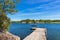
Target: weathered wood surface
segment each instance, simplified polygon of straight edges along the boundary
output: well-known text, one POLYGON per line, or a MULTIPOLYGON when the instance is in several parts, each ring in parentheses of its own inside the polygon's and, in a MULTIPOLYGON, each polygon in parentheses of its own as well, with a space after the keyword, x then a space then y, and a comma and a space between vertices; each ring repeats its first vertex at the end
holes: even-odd
POLYGON ((25 38, 22 40, 46 40, 46 29, 44 28, 36 28, 36 30, 35 30, 29 35, 25 38))

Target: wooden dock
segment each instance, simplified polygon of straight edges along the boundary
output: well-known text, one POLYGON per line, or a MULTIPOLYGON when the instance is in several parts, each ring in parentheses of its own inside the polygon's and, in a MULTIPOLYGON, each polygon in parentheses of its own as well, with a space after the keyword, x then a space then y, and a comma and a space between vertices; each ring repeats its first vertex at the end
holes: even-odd
POLYGON ((46 29, 44 28, 36 28, 32 33, 22 40, 46 40, 46 29))

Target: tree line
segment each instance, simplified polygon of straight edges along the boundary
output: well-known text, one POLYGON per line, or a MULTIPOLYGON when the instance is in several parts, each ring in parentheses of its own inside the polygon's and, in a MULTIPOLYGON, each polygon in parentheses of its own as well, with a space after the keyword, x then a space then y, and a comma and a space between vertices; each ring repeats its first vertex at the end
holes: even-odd
POLYGON ((19 23, 17 22, 22 23, 60 23, 60 20, 40 20, 42 19, 38 20, 34 20, 26 19, 26 20, 14 21, 12 22, 16 22, 19 23))

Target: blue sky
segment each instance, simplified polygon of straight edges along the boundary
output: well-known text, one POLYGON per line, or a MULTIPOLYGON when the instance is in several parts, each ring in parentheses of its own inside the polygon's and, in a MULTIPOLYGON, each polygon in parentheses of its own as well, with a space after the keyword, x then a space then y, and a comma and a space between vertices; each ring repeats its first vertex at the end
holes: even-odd
POLYGON ((34 20, 38 19, 37 20, 41 19, 48 20, 46 19, 54 20, 58 20, 56 19, 60 20, 60 0, 20 0, 20 1, 19 5, 18 3, 16 9, 19 11, 17 12, 16 13, 12 15, 8 14, 8 17, 11 18, 12 22, 14 19, 15 21, 18 20, 31 19, 36 19, 34 20))

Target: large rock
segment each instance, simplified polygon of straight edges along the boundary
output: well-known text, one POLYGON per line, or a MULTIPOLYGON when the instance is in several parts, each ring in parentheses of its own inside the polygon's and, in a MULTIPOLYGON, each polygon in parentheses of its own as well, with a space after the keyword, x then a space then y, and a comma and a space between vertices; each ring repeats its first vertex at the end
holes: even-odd
POLYGON ((0 40, 20 40, 20 37, 14 35, 8 32, 0 32, 0 40))

